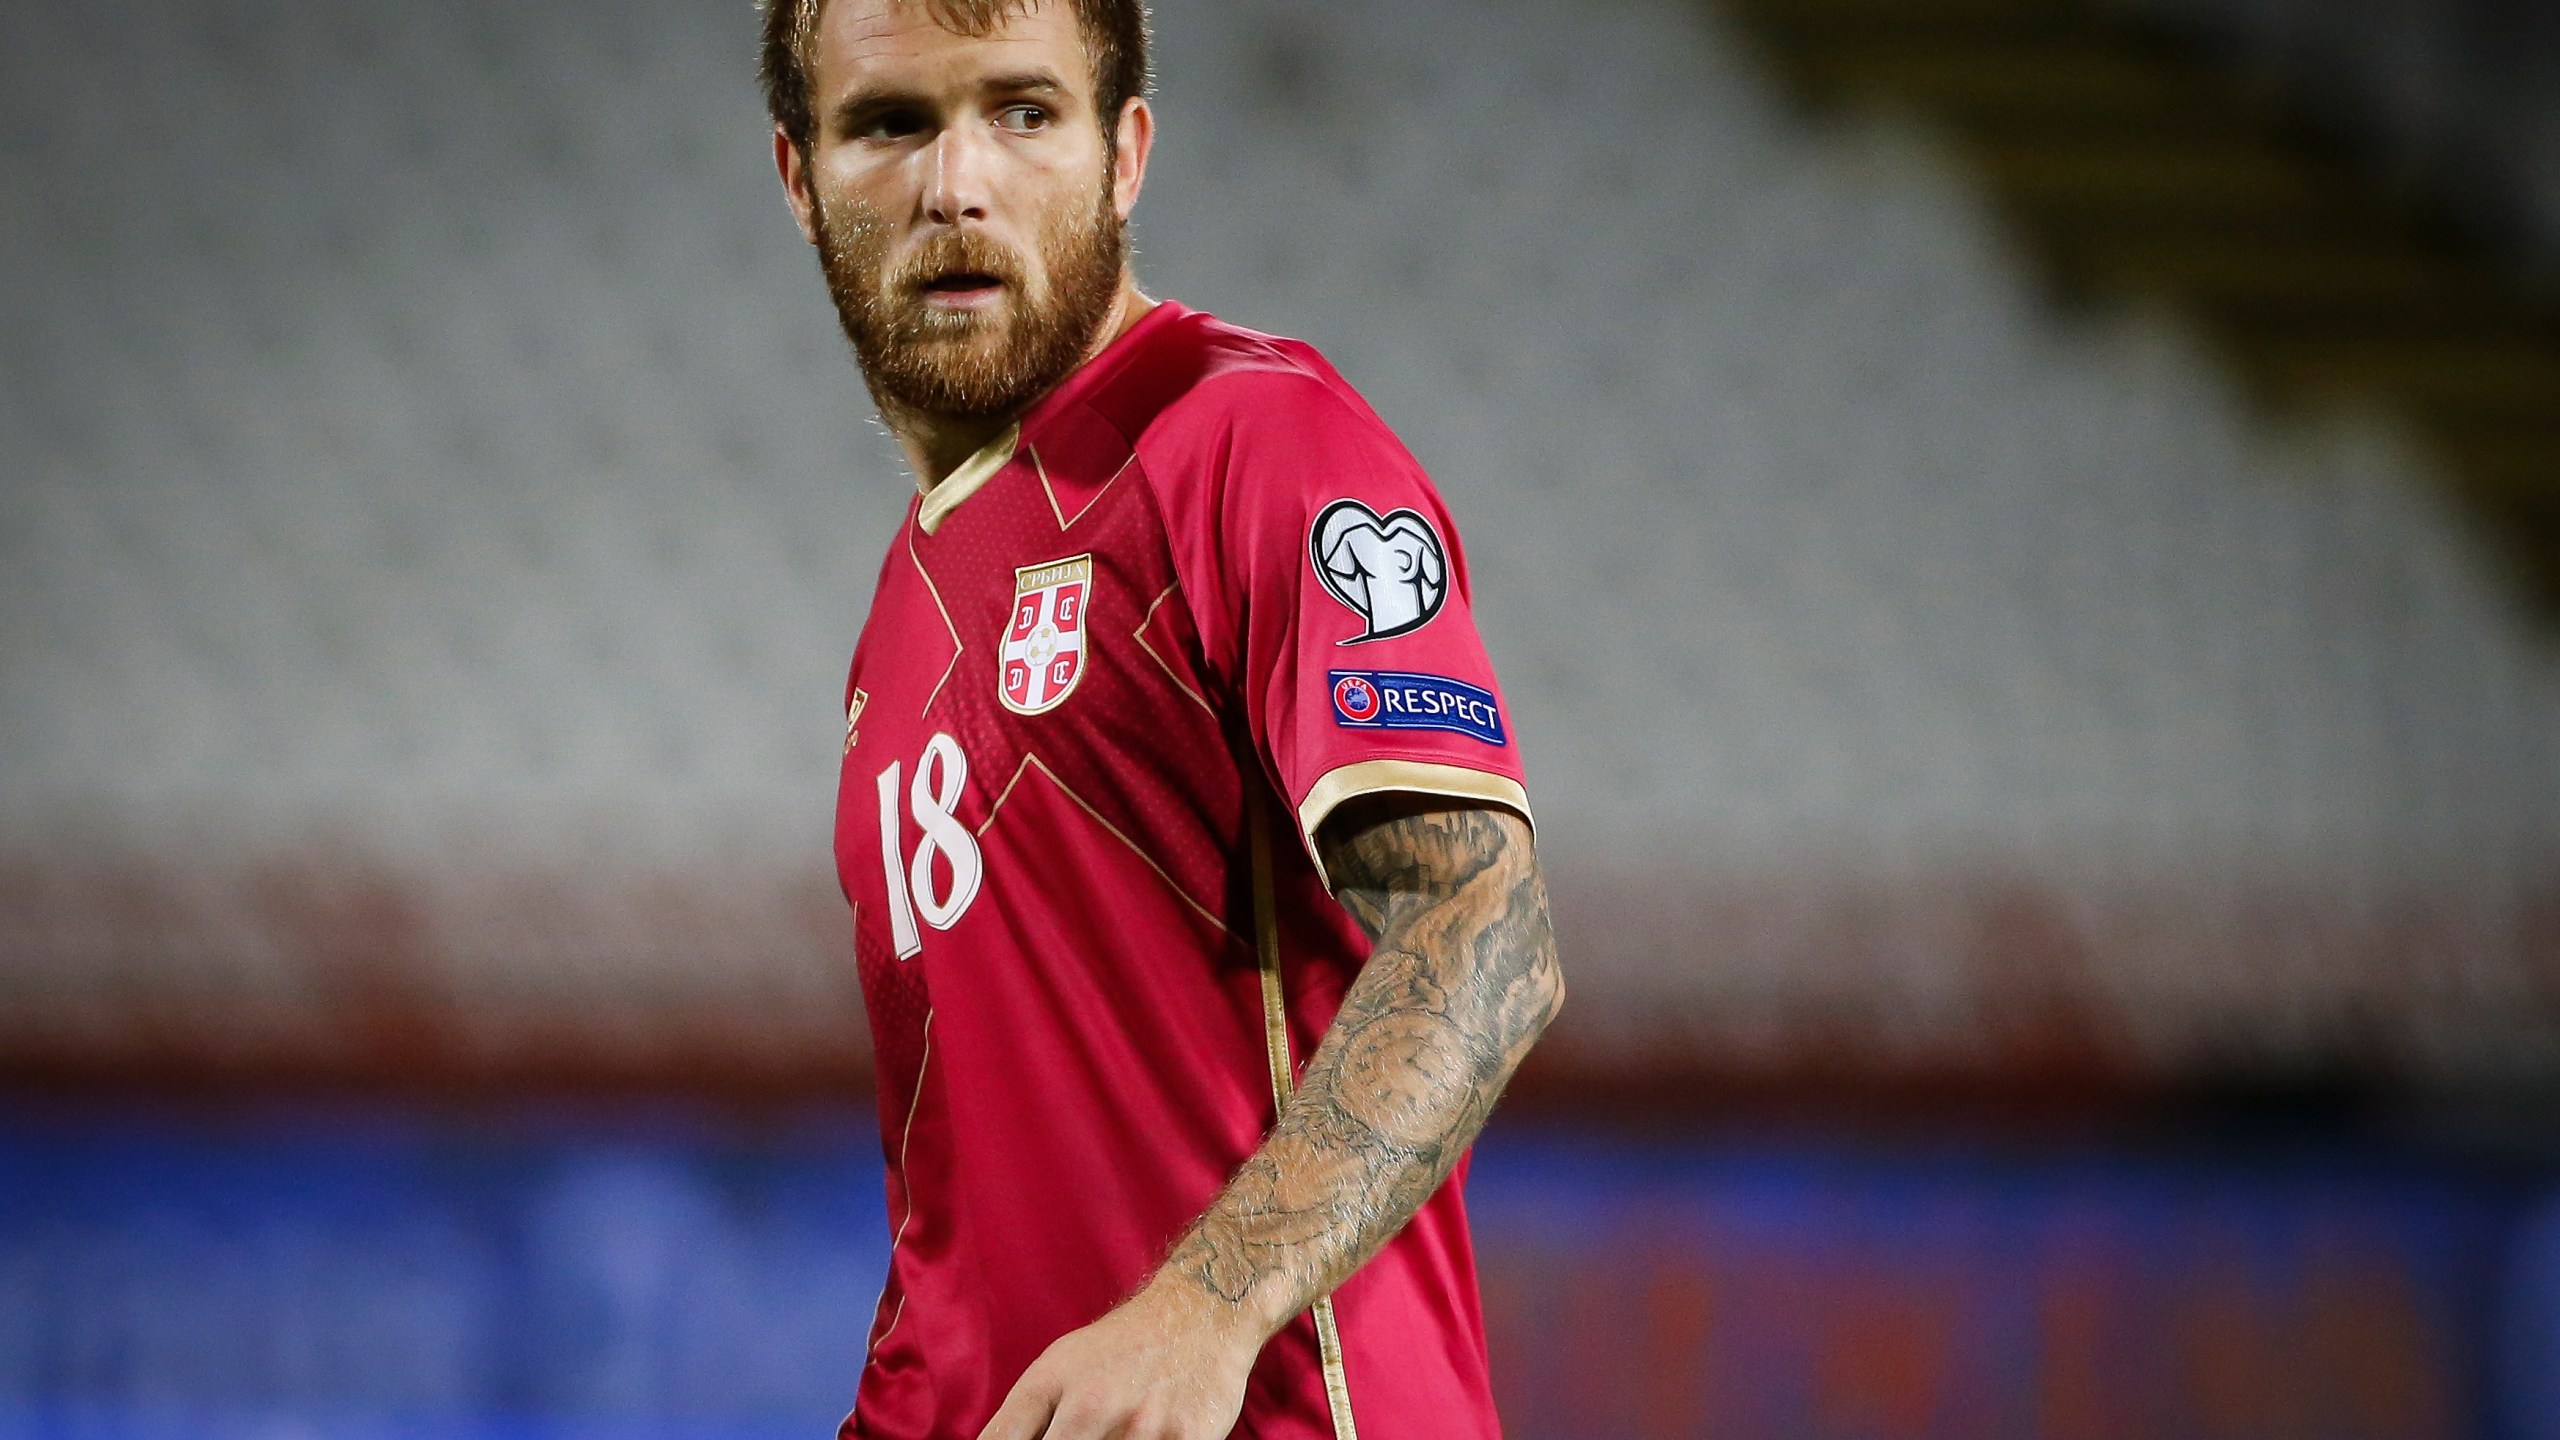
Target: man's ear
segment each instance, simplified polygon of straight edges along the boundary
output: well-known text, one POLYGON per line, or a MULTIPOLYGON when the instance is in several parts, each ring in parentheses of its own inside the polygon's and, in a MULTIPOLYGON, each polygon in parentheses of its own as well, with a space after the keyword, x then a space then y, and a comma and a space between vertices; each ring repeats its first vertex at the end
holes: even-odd
POLYGON ((1120 219, 1126 221, 1132 214, 1142 188, 1154 132, 1152 110, 1145 98, 1133 97, 1124 103, 1116 125, 1116 158, 1114 176, 1114 206, 1120 219))
POLYGON ((810 189, 806 158, 780 125, 776 125, 773 134, 774 160, 786 198, 804 240, 813 245, 817 243, 814 196, 810 189))

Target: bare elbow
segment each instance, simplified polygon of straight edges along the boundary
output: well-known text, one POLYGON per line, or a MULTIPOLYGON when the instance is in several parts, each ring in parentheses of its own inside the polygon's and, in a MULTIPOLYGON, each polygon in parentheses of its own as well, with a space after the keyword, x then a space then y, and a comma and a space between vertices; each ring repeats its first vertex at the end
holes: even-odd
POLYGON ((1533 1040, 1550 1026, 1562 1008, 1566 992, 1566 984, 1563 973, 1550 945, 1542 954, 1531 975, 1536 997, 1530 1036, 1533 1040))
POLYGON ((1529 1037, 1533 1039, 1550 1025, 1563 1006, 1567 988, 1563 970, 1556 953, 1549 904, 1542 872, 1532 851, 1527 854, 1525 881, 1519 888, 1529 923, 1523 927, 1522 940, 1530 952, 1530 963, 1525 977, 1531 996, 1529 1037))

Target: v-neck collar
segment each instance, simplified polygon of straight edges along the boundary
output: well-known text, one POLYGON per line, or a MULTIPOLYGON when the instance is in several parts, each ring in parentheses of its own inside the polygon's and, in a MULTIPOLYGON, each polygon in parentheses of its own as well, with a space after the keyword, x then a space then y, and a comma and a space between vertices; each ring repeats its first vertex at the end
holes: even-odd
POLYGON ((1025 430, 1121 368, 1134 353, 1156 331, 1193 312, 1178 302, 1161 299, 1139 322, 1031 406, 1025 414, 938 483, 922 490, 916 516, 917 527, 929 537, 949 514, 1009 464, 1019 450, 1025 430))
POLYGON ((920 530, 928 536, 934 533, 942 519, 1008 464, 1015 455, 1022 433, 1018 422, 1009 426, 931 488, 922 491, 915 520, 920 530))

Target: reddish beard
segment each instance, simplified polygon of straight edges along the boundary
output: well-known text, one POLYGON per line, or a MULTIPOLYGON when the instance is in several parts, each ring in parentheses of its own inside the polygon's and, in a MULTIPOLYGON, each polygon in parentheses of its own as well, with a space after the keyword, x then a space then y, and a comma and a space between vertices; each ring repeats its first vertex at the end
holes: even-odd
POLYGON ((1084 358, 1097 338, 1120 286, 1126 254, 1125 226, 1114 207, 1108 170, 1095 208, 1084 215, 1070 211, 1052 218, 1039 236, 1039 278, 1013 248, 975 231, 950 231, 937 236, 892 271, 887 265, 888 229, 868 206, 852 201, 836 216, 822 202, 815 217, 821 266, 842 325, 875 400, 885 412, 983 418, 1019 413, 1065 378, 1084 358), (983 311, 942 309, 927 302, 926 283, 955 271, 982 273, 1003 283, 1003 300, 983 311))

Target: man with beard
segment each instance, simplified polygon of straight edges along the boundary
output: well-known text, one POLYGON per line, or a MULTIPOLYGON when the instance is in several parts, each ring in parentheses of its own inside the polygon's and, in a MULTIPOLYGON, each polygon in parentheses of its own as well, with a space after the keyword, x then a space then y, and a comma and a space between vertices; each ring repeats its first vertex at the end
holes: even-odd
POLYGON ((894 1244, 847 1437, 1315 1437, 1496 1436, 1462 1192, 1465 1149, 1562 997, 1516 748, 1470 609, 1467 569, 1435 489, 1381 421, 1315 352, 1140 293, 1123 237, 1153 141, 1140 0, 768 0, 763 53, 777 167, 876 402, 920 481, 883 571, 850 671, 836 845, 877 1063, 894 1244))

